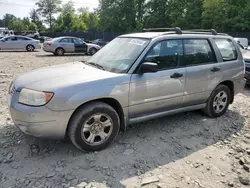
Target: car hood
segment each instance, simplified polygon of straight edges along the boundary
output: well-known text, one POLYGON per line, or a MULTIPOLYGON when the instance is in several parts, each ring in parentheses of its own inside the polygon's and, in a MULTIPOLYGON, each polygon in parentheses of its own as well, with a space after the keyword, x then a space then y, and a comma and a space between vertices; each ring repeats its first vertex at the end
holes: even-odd
POLYGON ((17 91, 19 91, 23 88, 27 88, 36 90, 45 91, 50 91, 52 92, 60 88, 70 86, 74 84, 78 84, 81 83, 94 81, 101 80, 113 77, 118 77, 120 74, 110 72, 101 70, 91 66, 85 64, 81 62, 74 62, 72 63, 62 64, 44 68, 38 69, 21 75, 16 78, 14 82, 14 86, 17 91))

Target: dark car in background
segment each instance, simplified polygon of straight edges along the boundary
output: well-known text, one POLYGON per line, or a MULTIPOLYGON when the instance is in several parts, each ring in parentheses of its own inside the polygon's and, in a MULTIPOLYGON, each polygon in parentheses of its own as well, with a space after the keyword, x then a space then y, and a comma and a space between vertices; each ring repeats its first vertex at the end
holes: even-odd
POLYGON ((45 41, 49 41, 53 39, 53 38, 45 36, 42 36, 40 38, 39 37, 40 43, 44 43, 45 41))
POLYGON ((91 42, 94 44, 96 44, 102 47, 106 45, 108 42, 102 39, 97 39, 91 42))

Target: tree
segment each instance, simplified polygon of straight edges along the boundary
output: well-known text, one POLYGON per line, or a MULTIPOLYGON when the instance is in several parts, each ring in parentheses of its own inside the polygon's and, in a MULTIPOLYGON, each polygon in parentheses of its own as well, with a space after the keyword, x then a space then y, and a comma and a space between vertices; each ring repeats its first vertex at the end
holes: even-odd
POLYGON ((86 29, 86 25, 75 13, 71 12, 68 12, 60 14, 56 21, 55 27, 55 31, 59 32, 63 32, 80 31, 85 31, 86 29))
POLYGON ((0 19, 0 27, 4 27, 4 21, 0 19))
POLYGON ((37 7, 37 11, 43 18, 44 16, 44 21, 48 24, 49 24, 50 31, 52 31, 52 27, 55 20, 55 19, 54 15, 60 11, 61 10, 60 7, 61 0, 39 0, 36 4, 38 8, 37 7))
POLYGON ((22 20, 23 24, 25 28, 25 30, 28 30, 30 25, 30 21, 28 17, 24 17, 22 20))
POLYGON ((60 12, 64 13, 71 12, 69 13, 74 13, 75 11, 74 5, 72 1, 70 1, 66 3, 62 6, 62 11, 60 12))
POLYGON ((144 26, 149 28, 152 27, 169 27, 171 26, 170 19, 170 12, 168 12, 169 7, 168 6, 168 1, 164 0, 150 0, 152 1, 148 1, 146 5, 146 12, 144 26))
POLYGON ((35 23, 31 22, 28 29, 32 31, 37 31, 38 29, 37 25, 35 23))
MULTIPOLYGON (((34 9, 33 9, 30 11, 30 15, 31 23, 34 23, 36 26, 38 31, 44 31, 45 29, 45 28, 41 20, 40 19, 38 12, 34 9)), ((32 28, 34 26, 33 24, 32 28)))
POLYGON ((16 20, 11 20, 8 25, 8 28, 15 31, 20 32, 24 31, 26 29, 24 24, 22 20, 20 19, 14 19, 16 20))
POLYGON ((203 0, 178 0, 180 1, 173 0, 169 0, 168 6, 167 4, 168 10, 169 22, 171 27, 180 27, 183 29, 194 29, 201 28, 202 18, 203 4, 203 0))
POLYGON ((5 14, 3 17, 4 28, 5 27, 7 27, 10 22, 16 19, 17 19, 14 15, 10 14, 5 14))
POLYGON ((99 17, 97 12, 92 12, 90 13, 89 14, 89 18, 87 24, 86 22, 87 26, 87 29, 90 31, 94 31, 98 30, 99 26, 99 17))
POLYGON ((100 25, 103 31, 119 31, 123 32, 136 30, 136 0, 123 0, 122 2, 119 0, 100 0, 100 5, 99 9, 100 17, 100 25))

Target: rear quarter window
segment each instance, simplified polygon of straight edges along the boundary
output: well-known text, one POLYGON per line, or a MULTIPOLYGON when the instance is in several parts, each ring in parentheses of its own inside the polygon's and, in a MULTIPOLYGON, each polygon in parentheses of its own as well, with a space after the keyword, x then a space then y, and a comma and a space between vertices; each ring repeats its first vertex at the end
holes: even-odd
POLYGON ((229 61, 236 60, 237 58, 237 51, 235 46, 232 41, 233 40, 227 39, 214 39, 215 42, 222 56, 224 62, 225 61, 229 61))

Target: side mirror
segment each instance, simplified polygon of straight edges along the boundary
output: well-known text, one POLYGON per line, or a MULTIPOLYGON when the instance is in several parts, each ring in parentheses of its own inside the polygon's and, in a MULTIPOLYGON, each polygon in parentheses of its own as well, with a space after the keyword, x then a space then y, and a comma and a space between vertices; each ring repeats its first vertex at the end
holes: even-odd
POLYGON ((140 69, 140 73, 142 74, 147 73, 153 73, 158 71, 158 64, 156 63, 149 62, 145 62, 141 65, 140 69))

